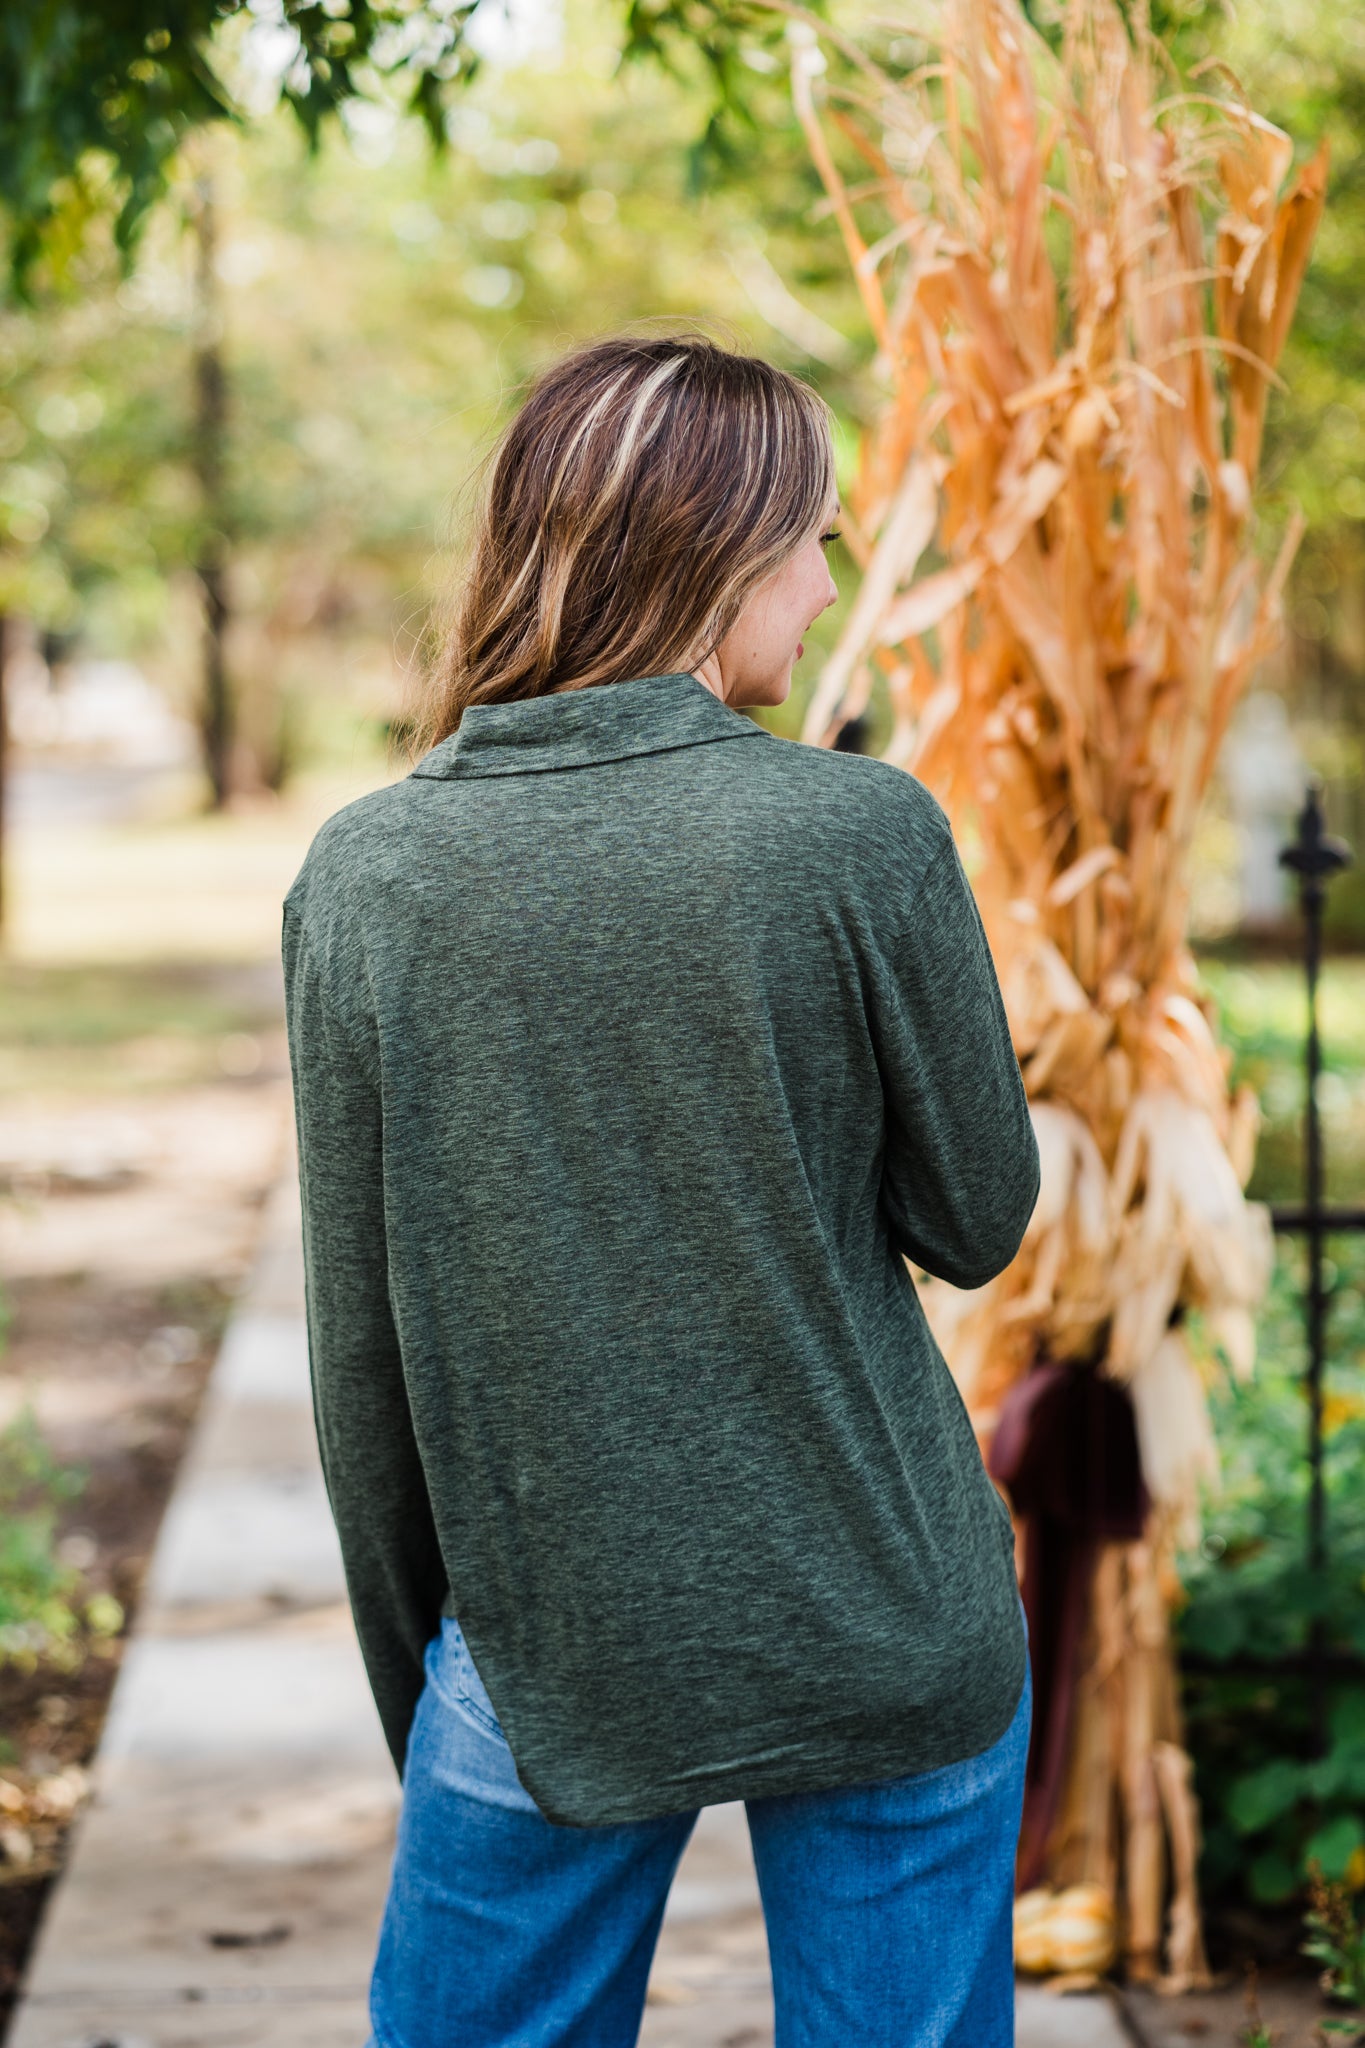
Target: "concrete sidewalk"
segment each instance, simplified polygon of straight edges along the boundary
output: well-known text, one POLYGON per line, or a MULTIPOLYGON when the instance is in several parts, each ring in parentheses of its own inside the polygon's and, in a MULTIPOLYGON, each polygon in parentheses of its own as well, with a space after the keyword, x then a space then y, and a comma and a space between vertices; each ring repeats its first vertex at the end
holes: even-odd
MULTIPOLYGON (((125 1656, 94 1775, 94 1794, 49 1907, 7 2048, 364 2048, 367 2037, 366 1986, 387 1880, 398 1793, 355 1643, 313 1435, 303 1315, 296 1187, 289 1180, 271 1201, 253 1282, 227 1334, 197 1431, 166 1516, 134 1637, 125 1656)), ((639 2043, 647 2048, 769 2048, 773 2028, 765 1939, 742 1804, 705 1809, 670 1894, 639 2043)), ((1020 2002, 1020 2048, 1121 2048, 1124 2037, 1107 2003, 1026 1994, 1020 2002)))

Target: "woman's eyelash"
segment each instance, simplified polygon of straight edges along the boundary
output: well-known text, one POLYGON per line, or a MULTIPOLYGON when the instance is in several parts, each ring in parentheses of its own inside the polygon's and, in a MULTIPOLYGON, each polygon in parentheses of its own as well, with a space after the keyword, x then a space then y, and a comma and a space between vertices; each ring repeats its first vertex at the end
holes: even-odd
POLYGON ((820 535, 820 545, 825 546, 840 538, 840 529, 832 529, 820 535))

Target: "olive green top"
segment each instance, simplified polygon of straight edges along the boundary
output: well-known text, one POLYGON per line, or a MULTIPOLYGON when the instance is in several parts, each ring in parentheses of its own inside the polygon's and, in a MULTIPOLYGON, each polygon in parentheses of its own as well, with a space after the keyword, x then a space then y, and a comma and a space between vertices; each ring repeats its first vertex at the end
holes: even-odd
POLYGON ((1026 1661, 1009 1527, 905 1263, 970 1289, 1013 1259, 1039 1191, 1039 1156, 987 942, 944 812, 921 783, 889 764, 781 741, 680 673, 474 710, 401 781, 348 806, 321 830, 285 903, 284 952, 302 1179, 310 1348, 317 1430, 363 1656, 400 1773, 430 1637, 455 1612, 529 1794, 553 1822, 626 1823, 718 1801, 836 1787, 939 1766, 981 1752, 1005 1732, 1021 1696, 1026 1661))

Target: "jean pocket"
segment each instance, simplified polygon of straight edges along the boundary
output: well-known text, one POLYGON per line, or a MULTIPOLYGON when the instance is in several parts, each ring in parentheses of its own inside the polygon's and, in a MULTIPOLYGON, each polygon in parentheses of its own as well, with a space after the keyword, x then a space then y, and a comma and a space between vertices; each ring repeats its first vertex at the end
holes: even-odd
POLYGON ((458 1624, 451 1616, 443 1619, 443 1659, 447 1684, 455 1702, 465 1715, 491 1735, 504 1740, 501 1728, 458 1624))

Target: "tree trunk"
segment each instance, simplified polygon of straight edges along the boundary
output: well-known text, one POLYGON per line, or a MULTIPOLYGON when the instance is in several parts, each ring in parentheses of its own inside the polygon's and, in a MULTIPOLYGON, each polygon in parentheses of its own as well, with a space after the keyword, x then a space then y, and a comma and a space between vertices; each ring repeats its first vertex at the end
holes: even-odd
POLYGON ((227 595, 228 537, 224 484, 226 429, 226 376, 222 353, 222 313, 215 263, 217 241, 215 203, 211 174, 205 170, 196 180, 193 215, 196 250, 196 308, 194 465, 200 489, 202 526, 194 563, 204 599, 203 660, 200 728, 212 809, 222 809, 230 793, 233 716, 225 653, 229 609, 227 595))
POLYGON ((8 931, 8 821, 9 739, 8 703, 6 691, 6 670, 11 638, 9 618, 0 610, 0 947, 4 944, 8 931))

